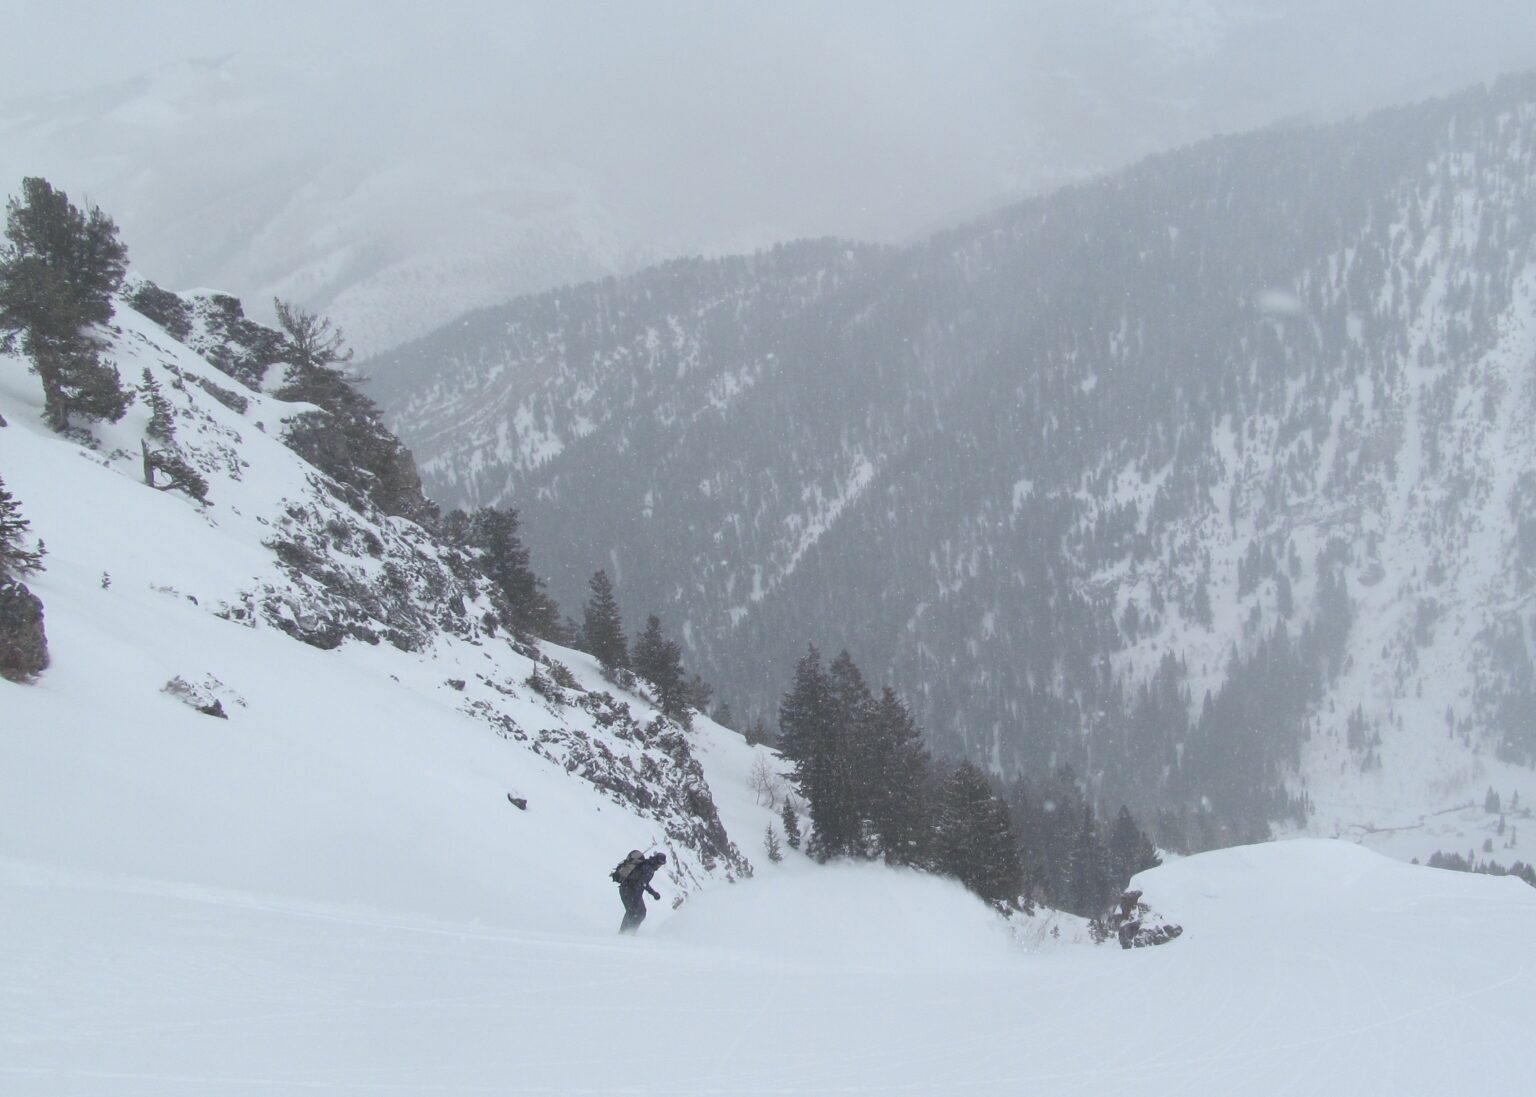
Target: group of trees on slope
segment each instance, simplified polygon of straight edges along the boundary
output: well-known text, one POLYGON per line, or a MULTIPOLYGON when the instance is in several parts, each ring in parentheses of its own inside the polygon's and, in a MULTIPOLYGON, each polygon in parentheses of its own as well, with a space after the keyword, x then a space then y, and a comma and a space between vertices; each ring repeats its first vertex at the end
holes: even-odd
MULTIPOLYGON (((332 322, 289 302, 274 300, 279 330, 264 329, 238 315, 221 319, 244 353, 220 345, 209 358, 243 385, 260 386, 268 369, 281 364, 285 372, 273 393, 280 399, 314 406, 286 421, 284 443, 332 479, 352 506, 370 503, 385 514, 414 520, 469 556, 488 583, 499 617, 511 630, 563 642, 580 642, 584 629, 565 619, 532 567, 516 509, 491 507, 443 513, 424 496, 411 454, 385 425, 379 410, 346 369, 353 355, 332 322)), ((176 489, 207 503, 208 481, 177 451, 174 411, 150 372, 132 389, 103 354, 115 296, 123 289, 129 255, 113 220, 95 205, 80 209, 45 179, 29 177, 7 205, 6 245, 0 251, 0 349, 20 351, 43 383, 45 420, 63 433, 92 421, 119 422, 137 399, 151 410, 143 444, 145 482, 162 490, 176 489)), ((630 654, 610 588, 598 602, 593 634, 606 669, 632 672, 652 683, 664 712, 685 721, 690 707, 705 708, 712 692, 702 679, 683 674, 680 645, 664 636, 654 615, 630 654)), ((18 503, 0 484, 0 578, 9 609, 21 613, 20 574, 37 567, 41 556, 26 547, 18 503)), ((134 288, 133 304, 180 340, 192 334, 191 310, 183 299, 146 282, 134 288)), ((601 572, 594 579, 594 592, 608 583, 601 572)), ((240 313, 237 301, 225 307, 240 313)))
MULTIPOLYGON (((627 675, 637 676, 652 684, 658 705, 665 714, 688 726, 691 711, 707 712, 713 693, 712 688, 697 674, 688 675, 683 666, 681 645, 665 635, 660 619, 654 614, 648 616, 645 629, 630 648, 614 589, 605 571, 599 570, 591 578, 582 620, 575 630, 574 640, 597 658, 605 674, 617 681, 623 681, 627 675)), ((714 715, 718 721, 729 727, 730 717, 727 709, 717 708, 714 715)))
MULTIPOLYGON (((1160 863, 1154 847, 1124 806, 1112 824, 1104 826, 1070 767, 1039 781, 1021 779, 999 788, 971 761, 949 764, 932 760, 907 706, 888 685, 876 697, 846 650, 826 666, 813 645, 796 665, 793 683, 779 707, 779 747, 792 764, 811 824, 806 851, 817 860, 846 857, 919 867, 954 877, 979 896, 999 904, 1032 897, 1089 918, 1103 915, 1134 873, 1160 863)), ((799 826, 786 806, 785 822, 792 844, 799 826)))

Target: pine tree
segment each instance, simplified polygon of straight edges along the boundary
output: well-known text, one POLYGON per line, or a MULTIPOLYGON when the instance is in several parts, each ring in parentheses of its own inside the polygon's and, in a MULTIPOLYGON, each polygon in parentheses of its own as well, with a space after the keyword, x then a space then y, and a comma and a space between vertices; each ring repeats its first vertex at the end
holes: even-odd
POLYGON ((529 553, 520 539, 518 514, 515 510, 484 507, 474 512, 469 521, 469 545, 478 551, 479 566, 492 585, 495 594, 513 625, 541 636, 549 636, 559 628, 559 608, 543 591, 543 583, 532 572, 529 553))
POLYGON ((41 548, 31 549, 27 547, 30 523, 21 516, 19 501, 6 489, 3 479, 0 479, 0 581, 15 578, 42 568, 43 552, 41 548))
POLYGON ((922 841, 929 826, 930 810, 926 795, 930 764, 920 733, 907 708, 890 687, 885 687, 871 715, 871 750, 874 760, 870 805, 870 821, 878 843, 878 852, 890 863, 918 864, 925 854, 922 841))
POLYGON ((118 240, 116 224, 95 206, 81 211, 45 180, 31 176, 23 180, 21 198, 8 200, 6 245, 0 252, 0 348, 11 350, 17 337, 43 383, 46 421, 57 431, 68 429, 72 415, 115 422, 125 414, 130 399, 115 368, 103 363, 89 327, 110 321, 113 311, 111 300, 126 272, 126 247, 118 240))
POLYGON ((681 719, 686 715, 686 693, 679 645, 665 637, 658 617, 653 614, 648 617, 646 629, 636 641, 632 657, 633 671, 654 686, 658 706, 666 716, 681 719))
POLYGON ((283 385, 274 393, 279 399, 312 404, 321 410, 291 417, 283 437, 290 448, 337 481, 361 493, 387 514, 429 524, 436 514, 435 507, 425 499, 412 455, 387 428, 376 404, 356 388, 342 368, 353 358, 342 335, 329 320, 275 298, 274 305, 285 337, 282 352, 290 367, 283 385))
POLYGON ((150 409, 151 417, 146 429, 146 433, 148 437, 162 443, 171 443, 175 437, 175 416, 171 405, 147 366, 143 371, 139 391, 142 398, 150 409))
POLYGON ((1016 840, 1006 806, 993 793, 984 773, 971 762, 963 762, 950 776, 943 788, 937 834, 935 863, 939 871, 956 877, 969 889, 983 898, 998 902, 1017 898, 1022 887, 1022 876, 1016 840))
POLYGON ((779 741, 782 754, 794 764, 796 780, 805 798, 812 827, 807 851, 822 860, 842 850, 846 835, 844 820, 846 809, 840 785, 841 745, 830 681, 822 665, 819 651, 812 645, 797 664, 793 685, 781 701, 779 712, 779 741))
POLYGON ((690 674, 683 688, 684 696, 684 703, 686 707, 701 712, 706 712, 713 697, 713 688, 698 673, 690 674))
POLYGON ((151 415, 141 447, 143 473, 146 485, 163 491, 181 490, 199 502, 206 503, 209 486, 205 477, 180 453, 175 444, 175 415, 171 404, 149 370, 144 368, 138 393, 150 408, 151 415), (166 481, 162 484, 156 482, 156 473, 164 474, 166 481), (150 439, 160 444, 157 448, 150 448, 150 439))
POLYGON ((1108 857, 1110 882, 1113 887, 1125 888, 1134 874, 1156 866, 1162 863, 1151 841, 1138 825, 1127 807, 1122 806, 1111 828, 1108 844, 1108 857))
POLYGON ((1113 897, 1107 851, 1099 837, 1097 820, 1091 805, 1085 802, 1082 806, 1075 835, 1070 910, 1084 917, 1097 917, 1106 910, 1113 897))
POLYGON ((207 503, 208 482, 205 477, 174 449, 152 450, 146 441, 141 440, 142 469, 146 485, 160 491, 181 490, 200 503, 207 503), (156 473, 164 474, 166 483, 156 483, 156 473))
POLYGON ((798 816, 790 798, 786 795, 781 811, 781 820, 784 827, 787 843, 791 849, 799 850, 801 842, 801 834, 798 816))
POLYGON ((783 861, 782 849, 775 829, 771 823, 767 825, 765 836, 765 852, 770 862, 777 864, 783 861))
POLYGON ((874 852, 873 818, 880 795, 880 759, 873 728, 875 703, 864 678, 846 649, 832 663, 827 674, 832 707, 831 780, 825 789, 831 798, 823 813, 825 825, 818 823, 820 850, 826 856, 870 857, 874 852))
POLYGON ((611 583, 605 571, 599 569, 589 580, 590 597, 584 606, 582 632, 588 650, 599 662, 605 672, 611 674, 615 671, 629 666, 628 643, 624 633, 621 615, 611 583))
POLYGON ((745 735, 748 744, 763 744, 777 747, 779 740, 778 733, 760 714, 751 722, 745 735))
POLYGON ((345 339, 342 333, 329 319, 308 311, 297 305, 274 298, 273 304, 280 325, 288 338, 291 364, 299 369, 300 375, 294 383, 312 383, 317 375, 326 370, 334 371, 352 360, 353 351, 345 346, 345 339))

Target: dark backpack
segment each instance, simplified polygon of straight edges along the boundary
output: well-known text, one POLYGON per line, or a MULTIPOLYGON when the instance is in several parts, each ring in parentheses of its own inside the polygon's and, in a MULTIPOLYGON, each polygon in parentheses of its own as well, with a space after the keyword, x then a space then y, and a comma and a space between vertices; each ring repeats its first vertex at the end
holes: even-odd
POLYGON ((624 884, 628 882, 631 875, 644 861, 644 855, 638 850, 632 850, 624 860, 619 863, 610 875, 611 880, 620 884, 624 884))

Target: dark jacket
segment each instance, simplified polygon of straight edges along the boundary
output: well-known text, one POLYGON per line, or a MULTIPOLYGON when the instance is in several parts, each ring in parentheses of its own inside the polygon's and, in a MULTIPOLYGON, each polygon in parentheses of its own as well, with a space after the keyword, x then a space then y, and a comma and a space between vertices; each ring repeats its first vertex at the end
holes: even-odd
POLYGON ((650 890, 650 882, 656 873, 664 862, 664 855, 656 854, 642 861, 632 869, 627 878, 619 884, 622 889, 643 890, 650 890))

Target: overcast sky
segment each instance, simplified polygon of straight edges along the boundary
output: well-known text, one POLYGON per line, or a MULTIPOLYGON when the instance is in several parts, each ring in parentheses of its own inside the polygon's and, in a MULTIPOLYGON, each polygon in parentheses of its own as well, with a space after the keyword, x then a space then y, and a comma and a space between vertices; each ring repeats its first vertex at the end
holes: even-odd
POLYGON ((121 228, 137 270, 175 288, 214 287, 240 295, 259 317, 278 295, 337 317, 361 351, 379 350, 510 297, 679 255, 740 252, 813 235, 904 243, 1018 198, 1214 134, 1291 121, 1317 121, 1428 97, 1536 63, 1536 0, 904 0, 514 3, 509 0, 0 0, 0 194, 34 174, 110 212, 121 228))
POLYGON ((722 3, 288 2, 9 2, 0 2, 8 48, 0 71, 0 102, 130 78, 185 59, 232 54, 285 90, 295 134, 328 134, 342 147, 440 149, 490 171, 516 164, 569 167, 630 218, 653 222, 659 236, 831 231, 893 239, 1012 193, 1220 130, 1398 100, 1536 62, 1536 13, 1530 0, 1115 0, 1094 4, 1053 0, 1000 4, 956 2, 722 3))

